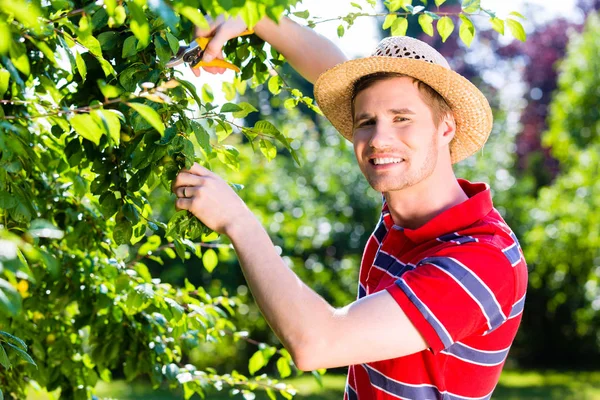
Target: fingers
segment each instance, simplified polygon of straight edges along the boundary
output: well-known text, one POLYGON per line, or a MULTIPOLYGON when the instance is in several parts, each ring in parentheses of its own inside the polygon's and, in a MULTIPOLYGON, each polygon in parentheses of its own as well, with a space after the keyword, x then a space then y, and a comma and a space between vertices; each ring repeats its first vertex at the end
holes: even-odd
POLYGON ((214 35, 207 45, 206 49, 204 50, 203 61, 205 62, 209 62, 221 56, 223 47, 226 42, 233 37, 235 37, 228 29, 224 29, 223 24, 214 31, 214 35))
POLYGON ((207 178, 213 175, 213 172, 195 162, 194 165, 188 170, 181 170, 175 179, 172 184, 172 191, 180 197, 191 197, 193 192, 194 187, 199 187, 205 184, 207 178), (183 190, 184 186, 186 196, 183 196, 183 190))
POLYGON ((197 175, 184 172, 180 172, 177 176, 172 185, 172 191, 179 197, 191 197, 193 194, 193 189, 196 187, 201 187, 204 183, 204 178, 200 177, 197 175), (185 193, 182 192, 185 188, 185 193))
POLYGON ((196 37, 200 36, 201 37, 207 37, 212 36, 213 33, 217 27, 223 23, 224 19, 221 15, 216 20, 212 20, 212 18, 208 15, 204 15, 205 18, 208 23, 208 28, 205 29, 197 26, 196 25, 195 32, 196 37))
POLYGON ((213 175, 213 172, 206 168, 202 166, 198 163, 194 163, 190 169, 188 170, 182 170, 182 172, 186 173, 190 173, 199 176, 209 176, 213 175))
POLYGON ((178 211, 181 210, 190 210, 192 206, 193 200, 194 199, 188 198, 178 198, 175 203, 176 208, 178 211))
POLYGON ((200 187, 198 186, 181 186, 176 188, 175 187, 174 192, 178 198, 191 198, 197 196, 199 193, 200 187))

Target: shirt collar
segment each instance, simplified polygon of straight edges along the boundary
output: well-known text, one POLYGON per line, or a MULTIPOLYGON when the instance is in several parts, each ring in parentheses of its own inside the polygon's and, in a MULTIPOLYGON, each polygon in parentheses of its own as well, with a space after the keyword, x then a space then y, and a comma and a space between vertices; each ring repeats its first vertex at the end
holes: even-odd
POLYGON ((387 202, 384 201, 382 212, 384 222, 388 230, 393 229, 403 231, 408 238, 415 243, 421 243, 438 237, 448 233, 456 232, 473 224, 484 217, 492 210, 493 206, 490 187, 485 183, 472 183, 463 179, 458 179, 458 183, 469 198, 465 201, 446 210, 439 214, 417 229, 409 229, 400 227, 395 225, 389 212, 387 202))

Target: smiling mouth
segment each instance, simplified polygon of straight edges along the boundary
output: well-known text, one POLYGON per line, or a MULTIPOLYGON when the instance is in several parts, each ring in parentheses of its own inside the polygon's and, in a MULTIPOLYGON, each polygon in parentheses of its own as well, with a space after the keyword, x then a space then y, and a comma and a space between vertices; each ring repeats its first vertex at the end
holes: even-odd
POLYGON ((381 165, 398 164, 404 161, 404 159, 400 158, 374 158, 369 160, 369 163, 373 165, 381 165))

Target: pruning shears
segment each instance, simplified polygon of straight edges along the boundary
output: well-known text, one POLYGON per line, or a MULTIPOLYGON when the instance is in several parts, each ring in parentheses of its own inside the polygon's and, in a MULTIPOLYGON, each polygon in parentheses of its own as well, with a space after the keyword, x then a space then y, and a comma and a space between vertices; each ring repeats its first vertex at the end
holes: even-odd
MULTIPOLYGON (((206 48, 212 37, 198 37, 187 46, 181 46, 178 51, 177 55, 166 63, 166 67, 169 68, 174 67, 183 63, 186 63, 190 65, 194 68, 207 66, 214 67, 218 67, 230 69, 240 73, 239 67, 227 61, 216 58, 209 62, 202 61, 203 55, 206 48)), ((249 35, 254 33, 253 30, 247 30, 238 35, 240 36, 249 35)))

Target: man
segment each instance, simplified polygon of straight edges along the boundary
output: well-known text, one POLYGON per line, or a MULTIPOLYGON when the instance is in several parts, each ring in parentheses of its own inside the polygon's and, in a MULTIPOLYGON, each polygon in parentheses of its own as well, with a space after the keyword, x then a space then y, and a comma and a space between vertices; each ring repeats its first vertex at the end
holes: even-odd
MULTIPOLYGON (((198 164, 179 174, 174 184, 177 208, 189 210, 212 229, 230 237, 251 290, 262 313, 301 370, 349 366, 345 399, 490 399, 521 319, 527 282, 527 268, 515 236, 492 205, 489 186, 456 179, 451 166, 482 148, 491 130, 492 116, 488 102, 475 86, 451 70, 444 58, 427 44, 409 37, 384 38, 371 57, 348 61, 330 41, 284 18, 279 25, 265 19, 255 27, 255 32, 281 52, 302 75, 315 84, 315 97, 323 112, 343 136, 353 142, 358 165, 372 187, 384 195, 381 219, 367 244, 361 264, 358 300, 337 310, 299 280, 277 254, 268 235, 245 204, 221 178, 198 164)), ((205 60, 220 56, 222 43, 247 29, 240 20, 216 20, 204 36, 213 35, 205 60)), ((220 72, 217 67, 206 70, 220 72)))

